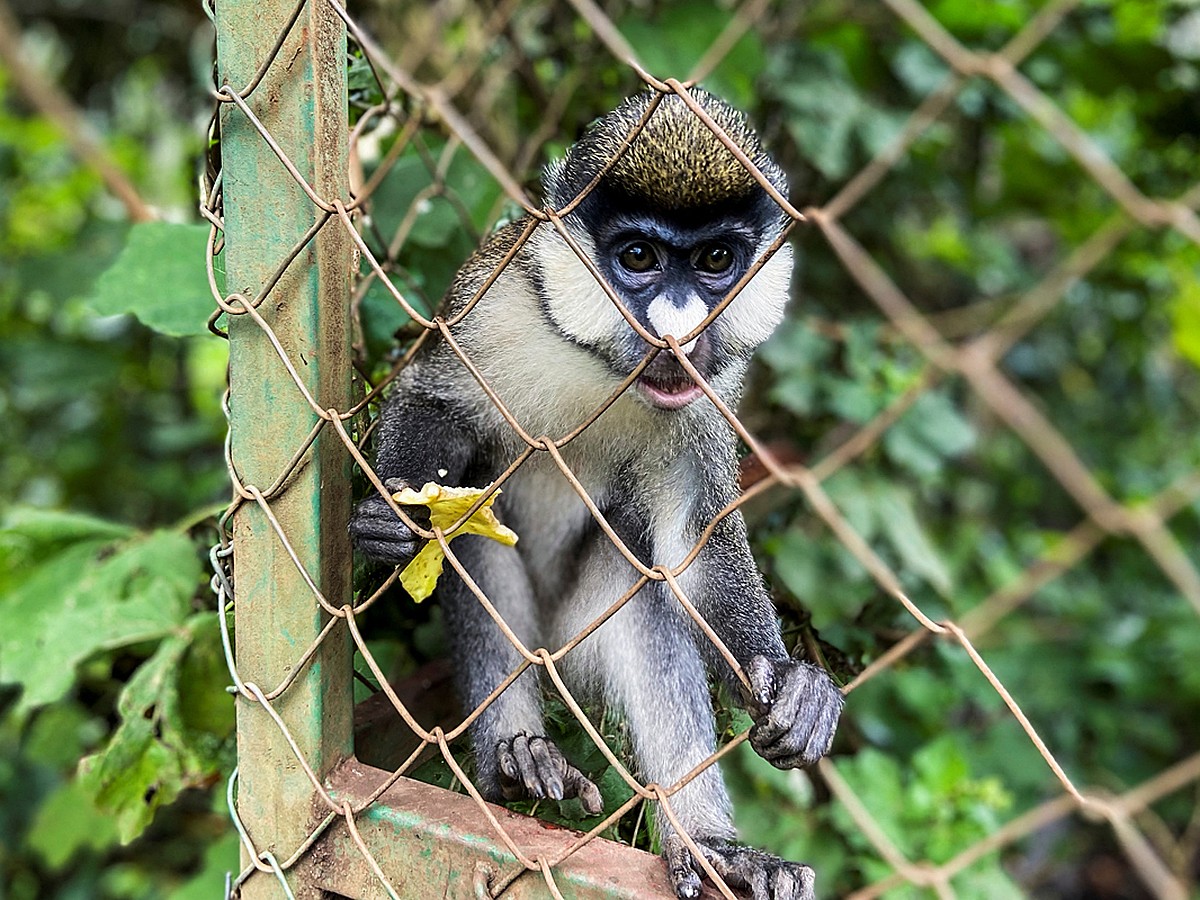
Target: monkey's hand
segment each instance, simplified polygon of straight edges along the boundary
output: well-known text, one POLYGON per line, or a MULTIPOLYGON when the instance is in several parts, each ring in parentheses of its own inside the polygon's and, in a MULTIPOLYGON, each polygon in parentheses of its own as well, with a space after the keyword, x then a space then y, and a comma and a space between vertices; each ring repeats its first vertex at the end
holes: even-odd
MULTIPOLYGON (((405 565, 413 559, 424 543, 395 513, 382 496, 376 495, 360 502, 352 514, 349 529, 353 543, 360 551, 371 558, 390 565, 405 565)), ((414 520, 421 521, 422 515, 427 521, 428 511, 425 507, 409 506, 405 508, 414 520)), ((385 488, 392 493, 397 493, 409 485, 398 479, 385 480, 385 488)))
POLYGON ((569 763, 554 743, 545 737, 519 733, 511 739, 498 741, 497 750, 501 792, 506 799, 543 798, 558 800, 577 797, 589 815, 601 813, 603 806, 602 797, 596 785, 569 763))
POLYGON ((755 722, 750 732, 750 743, 757 753, 781 770, 812 765, 829 751, 843 704, 843 696, 825 670, 810 663, 789 659, 771 660, 760 655, 750 658, 745 670, 753 689, 747 708, 755 722))
MULTIPOLYGON (((732 843, 727 840, 694 838, 696 845, 713 868, 730 887, 748 890, 752 900, 814 900, 814 872, 809 866, 787 861, 768 853, 732 843)), ((703 870, 683 840, 676 834, 670 834, 663 840, 663 854, 676 895, 683 900, 692 900, 700 895, 703 870)))

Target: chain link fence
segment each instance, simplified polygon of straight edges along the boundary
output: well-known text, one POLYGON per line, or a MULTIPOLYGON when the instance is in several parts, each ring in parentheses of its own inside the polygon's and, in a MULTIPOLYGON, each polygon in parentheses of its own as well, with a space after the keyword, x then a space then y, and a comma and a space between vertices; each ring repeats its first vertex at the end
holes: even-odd
MULTIPOLYGON (((464 895, 500 896, 538 881, 556 898, 579 889, 562 874, 589 865, 634 866, 587 855, 652 799, 672 823, 674 792, 748 739, 742 730, 677 785, 643 784, 615 753, 558 673, 564 657, 651 581, 662 581, 745 682, 738 665, 691 603, 677 581, 721 518, 764 497, 789 494, 802 500, 882 591, 911 614, 912 627, 844 685, 848 694, 904 665, 921 665, 918 649, 937 641, 959 649, 990 686, 1058 784, 1058 795, 1017 815, 944 862, 906 857, 872 812, 874 797, 859 795, 829 759, 819 763, 814 777, 850 817, 890 873, 860 886, 851 896, 868 899, 905 885, 957 897, 954 880, 984 858, 1071 817, 1104 824, 1146 893, 1159 898, 1185 898, 1193 888, 1194 835, 1174 836, 1155 825, 1151 805, 1200 781, 1200 753, 1193 753, 1138 785, 1115 792, 1077 783, 1057 760, 1054 747, 977 647, 1042 589, 1085 561, 1110 536, 1136 541, 1178 593, 1200 615, 1200 572, 1170 523, 1200 497, 1200 469, 1149 496, 1127 500, 1116 497, 1002 361, 1124 240, 1138 231, 1171 231, 1200 244, 1200 182, 1177 197, 1148 197, 1021 68, 1078 7, 1076 1, 1050 2, 996 51, 973 51, 913 0, 888 0, 872 13, 916 34, 950 69, 882 150, 824 203, 798 208, 779 194, 689 96, 688 86, 707 77, 751 30, 797 40, 803 15, 753 0, 728 11, 725 26, 683 81, 646 69, 613 20, 589 0, 533 10, 512 0, 480 7, 446 1, 400 15, 395 56, 380 48, 339 0, 298 0, 251 78, 220 84, 221 123, 251 131, 311 223, 285 253, 267 261, 261 285, 220 284, 223 257, 243 237, 228 216, 229 175, 216 160, 204 191, 203 212, 212 225, 210 265, 217 307, 211 327, 238 340, 257 332, 288 389, 277 396, 303 424, 294 445, 261 434, 280 461, 266 467, 235 439, 228 460, 236 498, 224 520, 227 541, 213 551, 214 585, 224 611, 234 607, 233 555, 239 518, 252 508, 275 552, 267 575, 285 568, 305 616, 319 624, 311 641, 293 648, 286 669, 249 677, 251 629, 273 630, 272 620, 238 616, 236 663, 226 614, 221 616, 241 720, 264 722, 283 749, 297 810, 313 804, 300 838, 285 843, 247 812, 247 785, 230 783, 230 802, 248 863, 232 884, 241 891, 264 883, 290 896, 321 888, 347 894, 418 896, 403 885, 363 825, 379 819, 417 763, 435 753, 469 796, 469 815, 507 854, 502 862, 463 872, 464 895), (644 335, 649 355, 672 350, 762 468, 679 565, 637 558, 625 549, 559 450, 590 426, 621 392, 562 435, 528 433, 454 338, 476 304, 443 319, 412 242, 416 222, 433 206, 470 245, 501 215, 516 209, 530 222, 483 288, 489 287, 539 228, 555 230, 573 244, 559 210, 544 208, 524 185, 545 144, 578 128, 591 65, 616 59, 660 97, 675 93, 734 152, 793 222, 779 243, 798 232, 816 233, 888 324, 890 338, 917 350, 928 365, 920 378, 866 424, 842 434, 816 462, 803 465, 776 451, 721 402, 671 339, 644 335), (318 485, 323 503, 346 507, 331 527, 344 533, 347 495, 327 492, 329 480, 357 469, 373 491, 390 494, 370 465, 371 409, 424 341, 449 343, 526 447, 484 493, 489 497, 536 454, 548 455, 638 575, 635 587, 563 647, 525 647, 481 591, 478 599, 523 659, 486 703, 448 726, 426 725, 415 703, 392 686, 361 622, 395 584, 397 573, 350 596, 324 583, 278 510, 322 444, 330 460, 318 485), (859 204, 902 166, 911 150, 981 79, 995 89, 1113 200, 1117 210, 999 315, 983 310, 981 327, 960 338, 901 288, 846 224, 859 204), (1015 435, 1081 510, 1081 518, 1050 551, 957 619, 910 595, 897 571, 853 525, 826 488, 830 479, 879 446, 891 428, 939 383, 960 384, 968 403, 1015 435), (451 747, 494 698, 530 667, 536 667, 629 790, 629 797, 591 829, 548 846, 521 819, 485 802, 451 747), (331 773, 345 748, 314 753, 284 708, 307 681, 350 682, 348 645, 357 653, 395 722, 412 734, 412 751, 390 774, 357 794, 331 773), (375 99, 354 107, 346 145, 349 183, 319 182, 278 143, 268 115, 280 101, 278 90, 304 91, 306 85, 285 75, 301 52, 314 54, 310 24, 320 19, 323 41, 343 26, 349 35, 350 97, 375 99), (313 248, 326 238, 355 260, 346 362, 357 368, 357 397, 330 407, 309 376, 310 359, 280 327, 277 316, 293 295, 292 268, 328 251, 313 248), (371 328, 360 313, 380 291, 392 298, 410 341, 381 379, 367 362, 371 328), (577 36, 566 73, 547 80, 514 32, 558 28, 577 36), (499 99, 516 79, 543 111, 541 129, 518 138, 492 126, 506 114, 499 99), (397 221, 375 212, 378 196, 405 179, 404 166, 414 167, 408 211, 397 221), (322 855, 335 834, 353 845, 360 871, 349 874, 322 855), (465 196, 449 173, 465 160, 487 176, 478 196, 465 196), (454 29, 454 49, 440 37, 454 29)), ((238 603, 262 582, 261 558, 237 556, 238 603)), ((452 567, 464 572, 444 531, 412 525, 424 539, 438 542, 452 567)), ((336 43, 318 64, 345 70, 346 60, 336 43)), ((254 14, 225 22, 217 8, 218 28, 252 27, 254 14)), ((697 852, 720 896, 736 896, 697 852)), ((328 707, 300 705, 315 730, 328 707)), ((241 402, 236 345, 230 408, 241 402)), ((344 535, 339 550, 332 564, 350 570, 344 535)), ((227 163, 236 149, 222 131, 221 152, 227 163)), ((253 762, 254 745, 242 744, 242 769, 253 762)), ((335 76, 318 67, 316 81, 335 76)), ((332 730, 347 728, 342 712, 332 730)))

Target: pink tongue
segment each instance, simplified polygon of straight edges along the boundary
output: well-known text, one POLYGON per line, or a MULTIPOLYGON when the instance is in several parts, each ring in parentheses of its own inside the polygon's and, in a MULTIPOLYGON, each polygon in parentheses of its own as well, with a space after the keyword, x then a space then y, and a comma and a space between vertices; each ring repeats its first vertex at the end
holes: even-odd
POLYGON ((653 403, 661 408, 670 409, 678 409, 687 405, 700 396, 702 392, 696 384, 689 384, 674 391, 666 390, 648 382, 640 382, 639 386, 653 403))

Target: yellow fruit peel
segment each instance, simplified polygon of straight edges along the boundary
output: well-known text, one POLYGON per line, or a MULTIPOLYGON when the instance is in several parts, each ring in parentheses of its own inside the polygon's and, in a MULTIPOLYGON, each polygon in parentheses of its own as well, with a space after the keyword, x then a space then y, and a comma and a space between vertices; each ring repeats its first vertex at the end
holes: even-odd
MULTIPOLYGON (((481 535, 498 541, 507 546, 514 546, 518 539, 517 534, 499 522, 491 507, 500 491, 496 491, 455 531, 448 531, 485 492, 481 489, 443 486, 429 481, 418 491, 408 487, 392 496, 398 504, 409 506, 417 505, 429 507, 431 526, 443 530, 447 543, 453 538, 466 533, 481 535)), ((400 574, 400 583, 416 602, 422 601, 432 593, 443 570, 445 555, 438 541, 429 541, 400 574)))

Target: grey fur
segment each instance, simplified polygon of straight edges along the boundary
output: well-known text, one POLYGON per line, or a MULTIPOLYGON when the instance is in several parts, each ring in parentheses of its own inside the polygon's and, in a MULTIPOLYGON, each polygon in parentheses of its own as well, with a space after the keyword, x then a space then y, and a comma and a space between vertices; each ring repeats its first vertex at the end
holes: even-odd
MULTIPOLYGON (((618 283, 614 285, 633 316, 657 309, 660 321, 686 321, 698 299, 712 309, 741 271, 779 235, 781 216, 764 192, 678 98, 668 97, 587 202, 564 220, 574 237, 618 283), (637 277, 616 267, 622 247, 645 234, 658 268, 637 277), (699 270, 695 259, 715 240, 736 255, 738 269, 718 275, 699 270)), ((534 437, 566 435, 605 401, 648 349, 551 226, 543 223, 460 325, 455 337, 516 420, 534 437)), ((697 395, 671 354, 663 351, 643 376, 583 433, 560 450, 565 461, 630 552, 646 565, 679 566, 718 511, 737 495, 736 435, 708 399, 697 395)), ((653 582, 563 659, 560 669, 574 697, 619 707, 629 724, 637 772, 647 781, 670 787, 716 749, 708 674, 739 687, 728 665, 663 582, 653 582)), ((521 538, 514 549, 471 535, 456 539, 452 549, 525 646, 558 649, 632 587, 639 575, 605 535, 548 454, 538 452, 507 482, 495 508, 521 538)), ((722 520, 678 584, 749 674, 754 690, 746 705, 756 721, 751 744, 776 766, 808 765, 829 749, 842 697, 823 670, 788 658, 769 597, 751 555, 742 518, 736 511, 722 520)), ((430 342, 401 376, 381 415, 375 468, 383 478, 418 486, 427 481, 481 487, 491 483, 525 447, 446 342, 430 342)), ((540 685, 530 669, 493 702, 472 726, 479 785, 489 798, 578 796, 589 811, 599 808, 599 792, 543 734, 540 685)), ((671 809, 717 870, 760 900, 810 900, 812 870, 736 844, 728 796, 713 765, 670 797, 671 809)), ((792 256, 784 247, 687 352, 725 404, 736 406, 750 354, 780 320, 792 256)), ((459 577, 447 569, 438 588, 465 708, 474 709, 520 663, 520 656, 459 577)), ((546 176, 548 197, 560 207, 601 169, 651 102, 643 93, 598 122, 546 176)), ((359 549, 390 564, 401 564, 420 544, 377 496, 361 503, 350 526, 359 549)), ((446 316, 462 310, 530 223, 525 219, 498 230, 460 270, 443 305, 446 316)), ((711 95, 697 90, 694 96, 776 186, 787 184, 740 114, 711 95)), ((673 885, 681 898, 698 895, 701 868, 662 815, 656 817, 673 885)))

